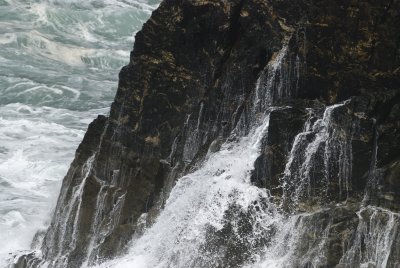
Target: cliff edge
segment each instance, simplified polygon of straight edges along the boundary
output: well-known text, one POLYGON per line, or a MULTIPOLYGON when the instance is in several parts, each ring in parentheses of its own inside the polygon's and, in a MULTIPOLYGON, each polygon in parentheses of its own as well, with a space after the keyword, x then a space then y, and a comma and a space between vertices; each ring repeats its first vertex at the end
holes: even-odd
MULTIPOLYGON (((300 230, 289 267, 357 267, 372 260, 374 239, 370 244, 362 228, 384 234, 389 229, 391 242, 385 263, 386 267, 398 267, 400 256, 400 234, 397 230, 400 220, 400 57, 400 0, 373 1, 293 0, 164 0, 136 36, 129 64, 120 71, 118 91, 108 116, 100 116, 91 123, 65 178, 50 227, 45 234, 38 234, 34 240, 42 252, 19 256, 13 267, 35 267, 45 264, 51 267, 75 267, 97 263, 124 254, 131 237, 139 237, 145 228, 152 225, 177 179, 201 166, 207 154, 219 150, 221 144, 232 138, 233 131, 245 136, 249 131, 253 114, 251 110, 257 84, 264 83, 263 75, 284 45, 287 49, 273 82, 276 89, 269 98, 272 106, 284 107, 271 112, 268 132, 251 174, 252 184, 269 191, 273 200, 285 215, 302 215, 294 226, 300 230)), ((256 246, 240 241, 228 227, 222 232, 210 232, 209 248, 224 248, 216 267, 238 267, 252 260, 252 253, 267 246, 270 240, 262 238, 256 246)), ((385 267, 382 260, 375 260, 375 267, 385 267)), ((246 219, 246 215, 233 213, 234 217, 246 219)))

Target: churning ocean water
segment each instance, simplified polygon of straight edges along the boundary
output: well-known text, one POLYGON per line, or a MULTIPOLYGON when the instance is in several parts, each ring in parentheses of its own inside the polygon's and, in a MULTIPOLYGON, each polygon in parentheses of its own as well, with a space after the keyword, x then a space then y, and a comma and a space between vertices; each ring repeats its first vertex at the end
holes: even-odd
POLYGON ((158 5, 159 0, 0 0, 0 266, 4 267, 4 262, 10 252, 29 249, 34 234, 39 230, 44 230, 49 223, 63 177, 66 173, 75 151, 84 134, 88 124, 99 114, 107 114, 116 91, 119 69, 129 61, 129 53, 132 48, 135 34, 158 5))

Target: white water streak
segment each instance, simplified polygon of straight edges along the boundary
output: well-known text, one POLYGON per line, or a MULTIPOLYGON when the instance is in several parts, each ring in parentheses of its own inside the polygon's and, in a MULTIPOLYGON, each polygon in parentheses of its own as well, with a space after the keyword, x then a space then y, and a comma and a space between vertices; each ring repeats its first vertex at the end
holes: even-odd
MULTIPOLYGON (((261 118, 255 122, 249 134, 236 140, 224 143, 219 151, 207 155, 203 165, 197 170, 179 179, 166 202, 165 207, 156 220, 153 226, 146 230, 142 237, 133 241, 129 254, 122 258, 103 264, 102 267, 160 267, 192 267, 197 262, 212 264, 213 260, 198 255, 207 239, 206 235, 209 228, 220 230, 224 227, 224 216, 233 204, 244 211, 248 211, 256 201, 269 199, 267 190, 251 185, 250 180, 251 172, 254 168, 254 162, 260 154, 261 142, 267 135, 269 123, 269 113, 266 106, 264 111, 259 111, 261 118)), ((287 49, 285 44, 274 60, 269 63, 266 70, 268 79, 266 85, 257 83, 254 105, 258 105, 260 101, 260 95, 262 91, 268 92, 274 90, 273 83, 277 71, 282 62, 287 49)), ((271 203, 270 212, 262 214, 257 221, 257 229, 253 230, 255 234, 270 229, 277 219, 273 214, 274 209, 271 203)))

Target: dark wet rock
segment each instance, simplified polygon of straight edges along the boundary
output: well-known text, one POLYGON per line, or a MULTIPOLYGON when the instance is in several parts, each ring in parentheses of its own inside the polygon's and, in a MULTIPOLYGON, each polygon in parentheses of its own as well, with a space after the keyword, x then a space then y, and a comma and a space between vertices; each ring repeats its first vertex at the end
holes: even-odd
POLYGON ((307 115, 304 110, 295 108, 284 108, 272 112, 270 115, 269 127, 270 129, 262 147, 263 147, 262 153, 255 163, 255 168, 253 172, 251 180, 260 187, 264 187, 270 189, 274 194, 280 186, 280 178, 282 177, 286 162, 292 146, 295 137, 303 128, 304 123, 307 119, 307 115))
MULTIPOLYGON (((383 207, 400 212, 400 13, 400 2, 396 0, 372 1, 297 0, 293 1, 231 0, 164 0, 137 34, 129 64, 120 71, 118 89, 109 117, 99 116, 89 127, 64 180, 54 215, 41 247, 44 256, 23 255, 14 267, 27 267, 28 261, 40 263, 40 258, 50 262, 50 267, 78 267, 84 260, 93 263, 122 254, 131 237, 153 222, 178 177, 199 166, 209 152, 217 151, 225 140, 238 138, 231 132, 242 135, 247 133, 253 120, 251 106, 257 82, 269 62, 276 57, 287 37, 291 36, 279 75, 275 80, 277 91, 271 96, 273 104, 285 107, 271 112, 269 132, 265 138, 251 178, 254 184, 268 189, 285 211, 309 213, 297 223, 305 229, 298 241, 293 267, 350 267, 340 260, 352 244, 356 249, 357 226, 364 221, 355 214, 364 205, 383 207), (305 121, 312 125, 322 117, 326 106, 346 100, 352 100, 332 113, 330 134, 342 143, 322 142, 315 153, 309 179, 309 192, 304 191, 295 198, 290 194, 300 187, 297 180, 293 179, 283 186, 285 168, 297 135, 305 131, 305 121), (318 254, 314 246, 322 241, 318 234, 326 230, 323 255, 319 263, 313 262, 318 254), (328 157, 324 147, 332 149, 328 157), (343 147, 348 157, 343 159, 343 147)), ((248 261, 250 255, 248 242, 240 240, 230 225, 230 218, 238 218, 241 236, 251 232, 251 217, 233 208, 227 212, 225 227, 221 230, 209 230, 209 247, 204 249, 204 254, 212 254, 223 247, 223 259, 215 263, 215 267, 233 267, 248 261)), ((317 130, 304 134, 304 151, 317 135, 317 130)), ((388 259, 393 268, 400 249, 395 248, 388 259)), ((268 243, 268 233, 258 240, 257 250, 268 243)), ((302 163, 293 163, 293 171, 298 170, 302 163)))

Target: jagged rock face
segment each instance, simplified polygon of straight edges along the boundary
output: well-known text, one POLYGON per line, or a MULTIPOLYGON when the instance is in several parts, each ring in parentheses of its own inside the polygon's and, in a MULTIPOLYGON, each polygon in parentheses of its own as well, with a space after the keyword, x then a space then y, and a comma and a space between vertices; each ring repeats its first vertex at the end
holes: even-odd
POLYGON ((168 176, 175 167, 175 174, 170 181, 190 165, 193 159, 202 155, 212 141, 218 137, 225 138, 229 135, 246 103, 259 73, 264 67, 275 50, 279 49, 284 31, 268 9, 265 3, 238 1, 164 1, 137 35, 129 66, 122 68, 117 95, 106 123, 91 125, 85 139, 96 145, 97 150, 90 150, 88 142, 83 142, 77 153, 77 158, 65 179, 63 190, 68 193, 60 198, 54 219, 44 239, 42 249, 47 260, 55 260, 54 266, 70 265, 77 266, 85 259, 110 257, 122 252, 123 247, 134 234, 139 216, 162 202, 160 194, 168 195, 162 189, 167 183, 168 176), (68 205, 76 187, 81 187, 81 203, 68 205), (89 175, 84 179, 87 160, 93 156, 89 175), (59 216, 69 219, 63 224, 59 224, 59 216), (91 253, 84 255, 93 246, 97 248, 91 253), (99 200, 103 200, 105 207, 99 207, 99 200), (172 151, 174 140, 176 148, 172 151), (199 134, 193 133, 198 128, 199 134))
MULTIPOLYGON (((296 260, 291 267, 326 266, 355 267, 369 258, 361 248, 365 219, 371 218, 385 226, 391 221, 382 209, 356 216, 361 204, 379 206, 400 212, 400 31, 400 1, 368 1, 298 0, 294 1, 220 0, 165 0, 137 35, 129 64, 121 70, 118 90, 108 118, 100 116, 91 124, 64 180, 54 217, 41 246, 44 260, 54 267, 77 267, 83 263, 89 264, 122 254, 131 237, 140 234, 143 225, 150 224, 164 204, 175 179, 198 166, 208 151, 215 151, 235 128, 246 134, 252 116, 250 104, 256 83, 265 83, 260 75, 288 39, 288 49, 275 83, 282 89, 270 96, 272 104, 287 107, 273 111, 270 116, 269 135, 264 139, 260 157, 256 160, 251 179, 257 186, 267 188, 286 213, 323 211, 301 219, 296 225, 307 226, 304 233, 295 237, 304 243, 293 246, 296 260), (312 261, 318 252, 310 250, 320 239, 311 233, 323 231, 330 233, 324 246, 325 260, 317 264, 312 261), (351 98, 349 102, 326 115, 325 106, 351 98), (358 246, 362 252, 360 256, 353 255, 358 246), (364 195, 370 189, 375 189, 372 194, 364 195), (312 163, 310 168, 304 163, 312 163)), ((234 267, 245 263, 250 253, 235 242, 227 227, 222 233, 210 234, 210 243, 214 248, 224 243, 228 249, 221 267, 234 267)), ((398 246, 389 257, 388 267, 395 267, 400 250, 398 246)), ((23 268, 32 256, 24 256, 18 264, 23 268)), ((233 209, 227 216, 247 218, 233 209)))
POLYGON ((305 46, 300 48, 304 51, 307 63, 307 70, 304 77, 304 81, 300 96, 314 98, 323 98, 332 103, 349 98, 351 96, 385 90, 398 89, 399 79, 399 45, 397 29, 399 24, 399 1, 337 1, 323 0, 321 1, 274 1, 280 15, 284 18, 294 23, 302 22, 305 30, 302 34, 307 41, 305 46))

